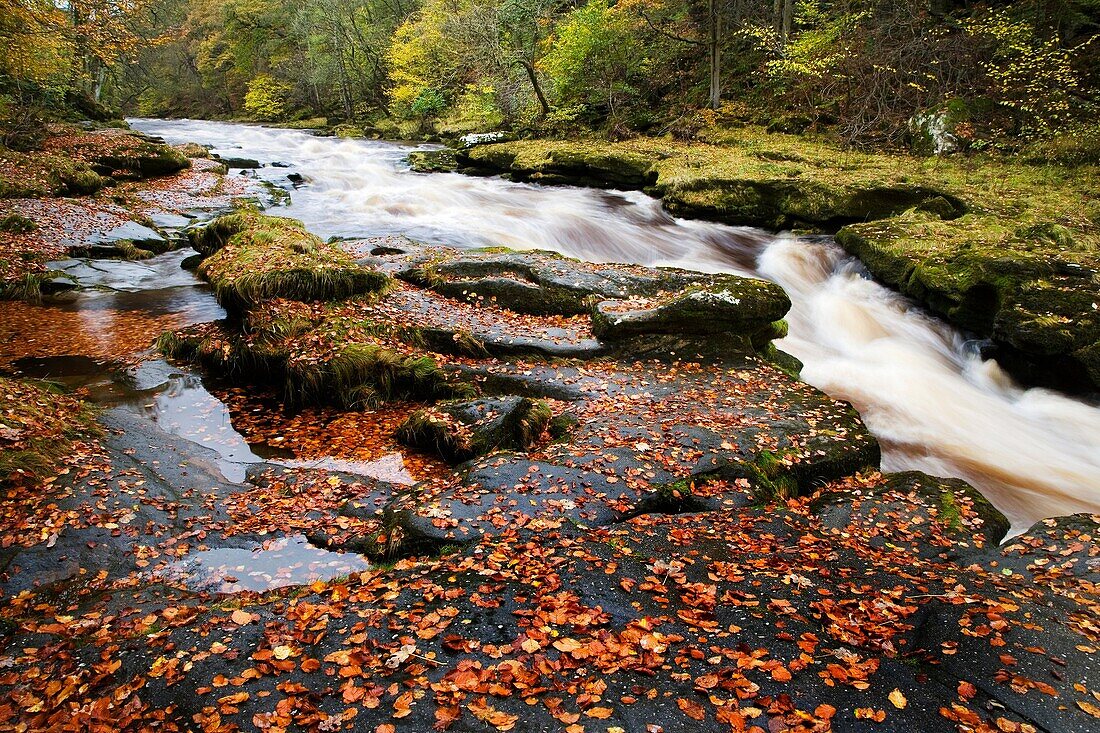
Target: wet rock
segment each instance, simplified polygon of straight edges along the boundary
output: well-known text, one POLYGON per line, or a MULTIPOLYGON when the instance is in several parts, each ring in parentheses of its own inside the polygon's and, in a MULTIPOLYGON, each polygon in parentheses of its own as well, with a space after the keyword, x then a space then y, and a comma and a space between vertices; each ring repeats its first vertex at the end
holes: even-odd
POLYGON ((259 161, 255 159, 218 155, 212 156, 224 165, 229 169, 257 169, 261 167, 259 161))
POLYGON ((414 151, 409 153, 407 158, 410 168, 414 171, 422 173, 443 172, 454 172, 458 166, 455 156, 454 151, 447 149, 440 150, 414 151))
POLYGON ((149 221, 157 228, 161 230, 171 229, 174 230, 181 230, 192 224, 193 218, 188 216, 166 212, 153 212, 148 214, 149 221))
POLYGON ((934 477, 917 471, 884 475, 884 482, 869 489, 851 489, 827 492, 814 499, 810 506, 825 526, 841 530, 855 526, 880 528, 879 541, 909 546, 919 556, 931 558, 957 558, 973 554, 985 548, 995 548, 1008 532, 1010 524, 1006 517, 975 489, 960 479, 934 477))
POLYGON ((545 318, 521 316, 491 304, 451 299, 433 292, 402 285, 393 289, 380 309, 379 320, 403 323, 406 330, 430 349, 439 353, 482 358, 489 356, 504 358, 527 356, 542 358, 594 358, 610 350, 592 336, 590 323, 587 318, 545 318))
POLYGON ((183 259, 180 263, 180 267, 185 270, 196 270, 205 257, 201 254, 193 254, 183 259))
POLYGON ((834 402, 778 371, 759 374, 759 363, 746 356, 744 361, 702 365, 648 363, 565 365, 465 370, 486 391, 519 391, 572 401, 566 439, 547 444, 534 455, 495 454, 472 464, 462 482, 421 487, 420 491, 394 506, 402 527, 437 545, 470 541, 538 521, 570 520, 590 526, 618 522, 639 514, 658 512, 712 511, 809 493, 822 484, 878 464, 880 448, 849 404, 834 402))
POLYGON ((435 452, 450 462, 459 462, 497 450, 526 450, 538 440, 548 425, 551 417, 551 410, 544 402, 514 396, 461 402, 444 403, 416 412, 397 430, 396 437, 405 445, 435 452))
POLYGON ((70 247, 68 252, 71 257, 99 259, 146 260, 156 255, 153 251, 139 247, 126 240, 117 240, 108 244, 95 244, 79 245, 70 247))
POLYGON ((1082 633, 1095 635, 1095 623, 1080 624, 1083 596, 1061 590, 1076 585, 1080 579, 1090 584, 1100 580, 1100 561, 1095 538, 1100 534, 1100 517, 1085 514, 1043 520, 999 548, 993 548, 978 560, 1010 590, 1010 594, 976 599, 973 606, 951 604, 951 596, 936 604, 921 629, 919 642, 924 649, 950 649, 952 653, 930 668, 933 679, 965 680, 976 687, 979 697, 995 701, 999 710, 1009 710, 1043 731, 1067 731, 1085 733, 1095 729, 1095 717, 1088 716, 1087 707, 1071 702, 1082 699, 1078 679, 1091 678, 1095 660, 1094 642, 1082 644, 1082 633))
POLYGON ((684 290, 665 296, 639 302, 623 301, 604 301, 596 305, 593 316, 593 333, 602 340, 619 340, 643 334, 667 334, 712 336, 717 334, 754 335, 782 318, 790 308, 790 300, 779 286, 769 282, 733 276, 720 276, 703 285, 690 286, 684 290))
POLYGON ((73 278, 62 273, 60 273, 41 281, 39 285, 40 292, 44 295, 55 295, 76 289, 79 285, 73 278))
POLYGON ((125 246, 125 243, 149 251, 156 253, 167 251, 171 245, 169 241, 162 233, 151 227, 133 221, 129 221, 104 232, 94 232, 79 242, 77 246, 92 247, 104 247, 114 245, 125 246))

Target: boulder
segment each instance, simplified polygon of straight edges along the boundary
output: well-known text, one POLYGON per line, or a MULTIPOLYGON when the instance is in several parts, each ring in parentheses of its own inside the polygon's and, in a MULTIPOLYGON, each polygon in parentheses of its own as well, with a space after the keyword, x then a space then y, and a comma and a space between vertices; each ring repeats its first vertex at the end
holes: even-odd
POLYGON ((826 527, 842 530, 852 525, 863 527, 879 527, 883 542, 910 545, 919 556, 931 558, 955 558, 997 546, 1010 529, 1009 520, 972 486, 960 479, 934 477, 918 471, 885 474, 883 483, 870 489, 845 489, 828 491, 815 498, 810 507, 826 527))
POLYGON ((214 158, 223 164, 229 169, 255 169, 260 168, 260 164, 258 160, 250 158, 215 155, 214 158))
POLYGON ((682 291, 650 299, 602 301, 593 310, 593 331, 600 340, 615 341, 645 334, 664 334, 705 336, 726 333, 750 337, 781 319, 790 308, 790 301, 781 287, 769 282, 729 275, 714 277, 708 283, 690 286, 682 291))
POLYGON ((453 149, 440 149, 438 150, 420 150, 411 152, 407 157, 410 168, 414 171, 423 173, 440 172, 454 172, 458 166, 453 149))
POLYGON ((398 430, 395 437, 408 446, 436 452, 448 461, 459 462, 500 449, 509 450, 525 450, 537 441, 549 424, 552 414, 545 402, 514 396, 445 403, 415 412, 398 430))

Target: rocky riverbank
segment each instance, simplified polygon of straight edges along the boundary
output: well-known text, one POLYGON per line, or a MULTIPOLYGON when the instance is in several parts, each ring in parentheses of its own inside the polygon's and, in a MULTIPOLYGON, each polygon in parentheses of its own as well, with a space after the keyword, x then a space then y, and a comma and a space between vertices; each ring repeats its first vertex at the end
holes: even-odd
POLYGON ((49 271, 47 263, 78 256, 144 259, 182 244, 174 235, 197 216, 230 209, 235 199, 246 194, 246 182, 224 176, 226 168, 222 162, 210 159, 206 149, 196 145, 175 148, 122 127, 91 130, 61 124, 51 125, 40 149, 26 153, 0 148, 0 298, 32 300, 73 287, 63 273, 49 271))
POLYGON ((936 161, 843 151, 792 136, 765 134, 748 129, 715 134, 708 141, 688 144, 664 139, 642 139, 623 142, 537 140, 480 145, 452 152, 414 154, 414 169, 500 173, 531 182, 642 189, 660 198, 672 214, 778 230, 790 228, 831 233, 881 281, 907 294, 959 327, 990 340, 1000 361, 1026 382, 1091 393, 1100 388, 1100 205, 1095 193, 1095 167, 1065 168, 987 158, 936 161))
POLYGON ((245 209, 188 231, 198 275, 209 283, 227 318, 173 329, 158 341, 176 366, 153 359, 79 378, 101 405, 96 433, 80 400, 0 382, 0 441, 42 439, 41 422, 75 426, 32 476, 5 477, 0 546, 0 722, 17 730, 288 730, 721 731, 843 730, 1090 731, 1100 716, 1100 686, 1092 659, 1100 645, 1096 583, 1100 518, 1086 515, 1047 520, 1000 546, 1009 524, 977 491, 958 480, 879 471, 879 446, 854 410, 797 379, 798 363, 774 347, 791 301, 777 285, 737 276, 576 261, 552 253, 457 249, 392 237, 324 242, 296 222, 245 209), (206 423, 188 440, 155 421, 193 409, 184 361, 220 378, 234 428, 270 445, 296 444, 300 460, 235 463, 218 437, 228 419, 206 423), (370 466, 370 474, 317 468, 321 460, 364 444, 400 447, 409 473, 370 466), (326 580, 302 580, 323 564, 326 580))

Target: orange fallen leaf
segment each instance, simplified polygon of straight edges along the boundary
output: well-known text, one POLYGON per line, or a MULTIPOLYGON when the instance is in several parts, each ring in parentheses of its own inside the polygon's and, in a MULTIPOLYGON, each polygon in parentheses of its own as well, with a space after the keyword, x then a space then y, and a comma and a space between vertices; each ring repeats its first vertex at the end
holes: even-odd
POLYGON ((699 703, 682 698, 677 698, 677 705, 687 716, 693 719, 701 721, 706 717, 704 708, 699 703))

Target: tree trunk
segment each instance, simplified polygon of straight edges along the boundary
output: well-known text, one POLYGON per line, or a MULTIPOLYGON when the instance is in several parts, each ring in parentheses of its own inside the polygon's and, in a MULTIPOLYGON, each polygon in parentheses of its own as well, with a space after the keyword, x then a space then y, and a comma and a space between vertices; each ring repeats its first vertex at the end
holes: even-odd
POLYGON ((521 60, 520 63, 523 67, 528 77, 538 101, 541 109, 540 115, 544 117, 550 113, 551 109, 538 80, 536 71, 533 65, 525 60, 521 60))
POLYGON ((720 25, 720 14, 717 0, 708 0, 708 38, 707 43, 710 73, 709 96, 709 106, 713 109, 717 109, 721 102, 721 68, 720 45, 721 30, 720 25))
POLYGON ((102 92, 106 81, 107 71, 106 65, 100 63, 94 85, 94 99, 97 103, 101 102, 102 92))
POLYGON ((781 40, 783 45, 786 46, 789 40, 793 22, 794 0, 784 0, 781 23, 781 40))

